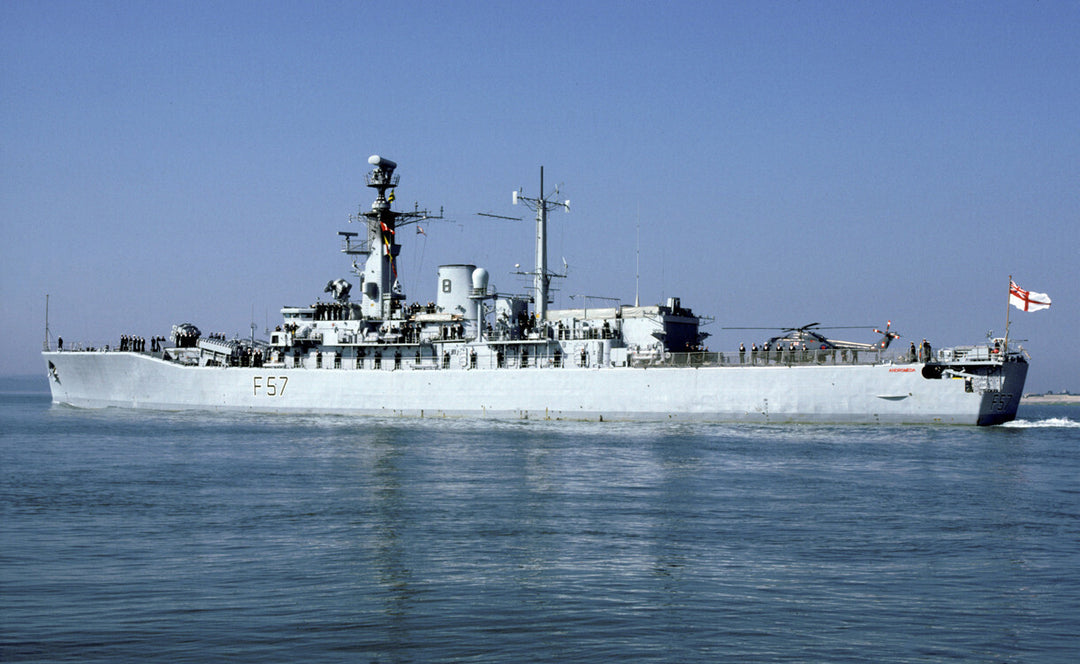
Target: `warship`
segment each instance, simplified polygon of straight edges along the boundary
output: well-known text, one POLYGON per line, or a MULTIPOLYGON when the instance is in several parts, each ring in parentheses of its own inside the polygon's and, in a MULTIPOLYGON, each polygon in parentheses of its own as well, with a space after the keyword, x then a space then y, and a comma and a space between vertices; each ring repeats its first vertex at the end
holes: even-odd
POLYGON ((620 304, 570 309, 550 309, 551 280, 561 276, 548 267, 547 213, 570 205, 555 193, 544 194, 543 167, 537 197, 514 191, 512 201, 536 211, 535 261, 528 293, 500 293, 490 285, 488 270, 470 263, 439 265, 435 280, 436 300, 426 305, 407 304, 398 276, 403 227, 442 218, 442 212, 393 210, 398 178, 395 161, 372 155, 366 185, 375 191, 374 203, 351 218, 364 226, 363 232, 340 231, 341 250, 352 262, 357 298, 348 279, 331 279, 313 305, 281 308, 282 321, 264 340, 205 335, 192 322, 174 325, 169 336, 124 337, 118 346, 94 348, 52 340, 46 322, 45 360, 53 403, 85 408, 117 407, 168 410, 236 410, 272 413, 322 413, 417 417, 474 417, 568 420, 685 420, 775 423, 926 423, 992 425, 1015 419, 1028 368, 1025 351, 1011 347, 1007 336, 978 344, 931 350, 928 345, 897 351, 889 343, 899 335, 886 326, 877 342, 859 343, 829 339, 817 324, 787 330, 757 345, 722 352, 705 350, 706 320, 674 296, 657 305, 620 304))

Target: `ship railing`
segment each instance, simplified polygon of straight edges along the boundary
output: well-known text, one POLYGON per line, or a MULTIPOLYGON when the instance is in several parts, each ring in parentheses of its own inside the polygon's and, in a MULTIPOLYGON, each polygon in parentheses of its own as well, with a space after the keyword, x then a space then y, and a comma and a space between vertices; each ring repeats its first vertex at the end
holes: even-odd
POLYGON ((942 362, 978 362, 1001 361, 1005 355, 1001 350, 1000 346, 984 344, 983 345, 961 346, 936 350, 936 358, 942 362))
POLYGON ((1003 389, 1004 377, 999 374, 991 376, 980 376, 972 380, 972 386, 975 391, 982 392, 999 392, 1003 389))
POLYGON ((73 341, 65 340, 62 348, 55 342, 43 342, 43 352, 122 352, 136 354, 159 356, 161 355, 161 351, 154 352, 150 350, 149 338, 148 340, 147 349, 140 351, 129 350, 121 351, 119 343, 113 342, 97 343, 93 342, 77 341, 73 341))
POLYGON ((341 244, 341 252, 352 255, 366 254, 370 253, 370 248, 367 240, 350 241, 351 237, 345 237, 341 244))
POLYGON ((699 351, 664 353, 662 358, 654 358, 648 363, 652 366, 696 367, 733 366, 761 367, 772 366, 819 366, 872 365, 890 362, 895 363, 907 363, 902 354, 862 350, 857 351, 836 349, 820 350, 799 349, 778 352, 728 351, 719 352, 699 351))
POLYGON ((387 188, 392 188, 396 187, 399 181, 399 175, 395 174, 388 176, 386 172, 381 170, 369 172, 366 177, 368 186, 379 185, 384 186, 387 188))
POLYGON ((588 327, 566 328, 555 330, 555 337, 559 340, 591 340, 614 339, 620 338, 621 334, 619 328, 596 326, 586 326, 588 327))

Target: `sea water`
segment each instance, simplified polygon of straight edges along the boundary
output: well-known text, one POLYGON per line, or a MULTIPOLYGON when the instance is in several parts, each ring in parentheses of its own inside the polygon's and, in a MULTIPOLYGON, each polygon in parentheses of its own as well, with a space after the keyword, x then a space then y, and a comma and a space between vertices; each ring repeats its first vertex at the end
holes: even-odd
POLYGON ((5 380, 0 388, 0 662, 939 662, 1074 662, 1080 654, 1080 408, 1022 406, 1018 421, 1001 427, 575 423, 534 421, 440 420, 83 410, 50 405, 45 382, 5 380))

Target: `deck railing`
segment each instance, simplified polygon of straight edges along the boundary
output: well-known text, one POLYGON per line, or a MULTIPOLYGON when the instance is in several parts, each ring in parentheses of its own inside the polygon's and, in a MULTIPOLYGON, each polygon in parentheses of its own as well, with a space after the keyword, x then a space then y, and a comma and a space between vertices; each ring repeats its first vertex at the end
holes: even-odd
POLYGON ((890 351, 866 350, 846 350, 836 349, 820 350, 800 349, 792 350, 783 350, 757 351, 699 352, 665 353, 663 357, 635 363, 647 364, 651 366, 687 366, 694 367, 717 366, 790 366, 830 365, 870 365, 885 362, 909 362, 906 353, 890 351))
MULTIPOLYGON (((706 367, 737 366, 750 367, 872 365, 885 363, 908 364, 914 362, 906 349, 894 350, 812 350, 808 349, 757 351, 711 351, 648 353, 628 353, 626 364, 633 367, 706 367)), ((380 368, 453 370, 463 368, 503 368, 510 370, 525 368, 562 368, 595 366, 592 351, 584 358, 573 352, 555 352, 552 348, 540 344, 529 347, 524 364, 520 353, 506 352, 500 361, 496 354, 463 360, 459 357, 422 355, 419 359, 411 353, 405 354, 396 363, 393 353, 384 351, 380 368)), ((934 352, 934 361, 966 361, 991 360, 1000 357, 983 346, 947 348, 934 352)), ((320 368, 359 369, 356 357, 341 358, 331 352, 324 352, 320 368)), ((262 343, 255 346, 263 350, 263 362, 277 366, 299 366, 292 352, 286 352, 276 362, 262 343)), ((119 351, 115 345, 74 343, 65 343, 64 352, 93 351, 119 351)), ((360 358, 364 368, 374 368, 374 353, 360 358)), ((57 350, 55 342, 42 346, 45 351, 57 350)), ((160 357, 163 353, 142 352, 160 357)), ((234 344, 237 340, 228 340, 224 344, 234 344)))

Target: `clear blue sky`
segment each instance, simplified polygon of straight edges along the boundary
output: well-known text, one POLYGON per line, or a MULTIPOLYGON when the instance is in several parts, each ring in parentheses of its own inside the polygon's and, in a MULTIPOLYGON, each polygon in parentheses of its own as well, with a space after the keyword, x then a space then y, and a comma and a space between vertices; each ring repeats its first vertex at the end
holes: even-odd
POLYGON ((52 332, 70 343, 113 344, 121 334, 167 335, 172 324, 191 320, 205 331, 248 334, 250 321, 274 326, 281 306, 313 303, 331 278, 350 277, 336 234, 373 195, 363 184, 369 154, 381 154, 399 162, 398 207, 444 207, 449 221, 428 226, 426 236, 405 236, 401 270, 409 300, 433 300, 437 264, 471 262, 487 267, 500 291, 525 290, 512 265, 532 263, 532 225, 488 220, 474 213, 529 214, 509 204, 513 188, 535 196, 540 165, 574 209, 552 216, 552 263, 570 265, 554 306, 571 306, 570 293, 634 300, 636 247, 643 303, 677 295, 697 312, 713 316, 713 350, 761 339, 723 326, 882 325, 890 318, 904 345, 926 337, 936 346, 975 342, 1004 329, 1008 276, 1055 299, 1050 311, 1013 314, 1013 333, 1032 354, 1029 390, 1080 390, 1080 229, 1080 3, 699 2, 220 2, 7 2, 0 3, 0 374, 39 373, 47 292, 52 332))

